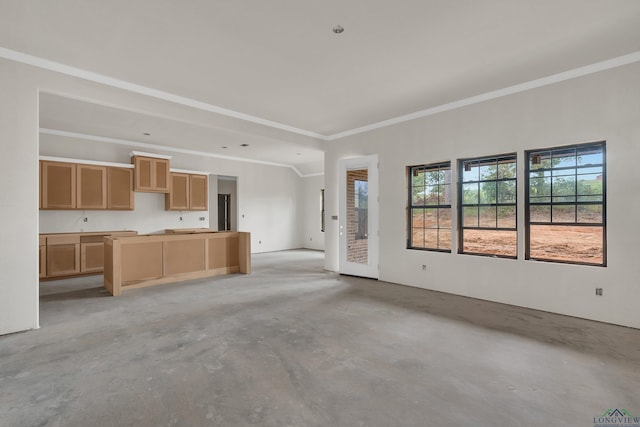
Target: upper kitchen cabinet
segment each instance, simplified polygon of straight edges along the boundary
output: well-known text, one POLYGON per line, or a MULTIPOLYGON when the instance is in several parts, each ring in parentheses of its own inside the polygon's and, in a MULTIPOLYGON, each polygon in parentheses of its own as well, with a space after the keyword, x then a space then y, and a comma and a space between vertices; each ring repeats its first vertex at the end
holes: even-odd
POLYGON ((130 210, 134 209, 133 192, 133 166, 105 162, 83 161, 74 162, 58 161, 54 158, 46 158, 40 161, 40 208, 47 210, 107 210, 130 210))
POLYGON ((201 210, 205 211, 208 210, 208 175, 197 175, 193 174, 189 176, 190 180, 190 210, 201 210))
POLYGON ((76 167, 77 176, 76 181, 77 186, 76 195, 77 195, 76 206, 79 209, 107 209, 107 167, 101 166, 82 164, 77 164, 76 167))
POLYGON ((189 210, 189 201, 190 197, 189 186, 189 174, 171 172, 170 177, 170 192, 165 195, 165 210, 189 210))
POLYGON ((70 163, 47 161, 42 161, 40 165, 41 167, 41 180, 40 184, 41 192, 41 209, 76 209, 76 164, 70 163))
POLYGON ((135 167, 134 191, 143 192, 152 192, 169 193, 170 185, 169 156, 157 156, 146 153, 136 152, 134 151, 130 153, 132 163, 135 167))
POLYGON ((112 210, 134 210, 134 194, 133 190, 134 170, 129 168, 109 167, 107 171, 107 209, 112 210))
POLYGON ((208 175, 186 173, 189 171, 183 171, 179 172, 171 172, 170 177, 170 192, 165 195, 165 210, 191 210, 196 211, 201 210, 208 211, 208 175))

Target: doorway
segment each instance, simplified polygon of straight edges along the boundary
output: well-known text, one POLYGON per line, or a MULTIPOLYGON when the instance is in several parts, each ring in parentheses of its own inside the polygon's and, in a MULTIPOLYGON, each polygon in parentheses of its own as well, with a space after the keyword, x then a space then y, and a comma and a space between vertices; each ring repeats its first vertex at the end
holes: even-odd
POLYGON ((218 231, 227 231, 231 230, 231 194, 218 194, 218 231))
POLYGON ((340 160, 340 213, 339 230, 340 256, 339 269, 340 273, 377 279, 379 274, 378 269, 379 250, 378 221, 378 155, 372 155, 363 157, 340 160))
POLYGON ((213 221, 217 225, 218 231, 238 231, 238 204, 239 200, 238 195, 238 177, 217 175, 217 180, 216 195, 211 201, 212 204, 210 209, 217 214, 217 219, 213 221), (214 207, 213 203, 218 203, 214 207))

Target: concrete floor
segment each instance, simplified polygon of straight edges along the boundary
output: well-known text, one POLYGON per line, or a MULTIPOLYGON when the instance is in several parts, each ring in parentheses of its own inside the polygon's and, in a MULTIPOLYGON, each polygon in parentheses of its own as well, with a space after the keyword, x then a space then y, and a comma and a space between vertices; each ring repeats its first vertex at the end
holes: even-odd
POLYGON ((640 416, 640 330, 631 329, 326 272, 321 252, 303 250, 254 255, 252 276, 236 275, 128 291, 120 298, 110 297, 101 287, 101 276, 45 283, 41 285, 41 330, 0 337, 0 426, 328 426, 593 426, 593 418, 610 408, 621 408, 640 416))

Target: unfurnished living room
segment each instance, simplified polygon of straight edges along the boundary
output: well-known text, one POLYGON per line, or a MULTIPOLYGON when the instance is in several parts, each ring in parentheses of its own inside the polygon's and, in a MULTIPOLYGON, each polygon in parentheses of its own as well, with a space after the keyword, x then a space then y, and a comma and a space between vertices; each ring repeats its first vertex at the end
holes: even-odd
POLYGON ((431 0, 225 1, 84 1, 0 0, 0 163, 2 219, 0 229, 0 426, 640 426, 640 264, 638 260, 640 197, 636 159, 640 156, 640 0, 431 0))

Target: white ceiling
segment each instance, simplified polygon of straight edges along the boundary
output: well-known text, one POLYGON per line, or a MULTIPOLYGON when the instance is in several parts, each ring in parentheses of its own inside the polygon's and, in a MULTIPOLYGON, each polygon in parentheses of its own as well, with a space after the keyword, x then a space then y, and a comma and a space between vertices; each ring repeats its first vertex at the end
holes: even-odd
POLYGON ((198 154, 249 160, 257 162, 294 167, 299 175, 311 175, 322 171, 324 158, 321 140, 298 138, 291 140, 254 132, 246 132, 229 127, 223 128, 206 123, 206 120, 188 121, 156 116, 128 110, 82 101, 47 93, 40 93, 40 128, 46 133, 53 131, 61 131, 75 138, 103 140, 105 138, 115 139, 117 143, 130 142, 134 145, 139 144, 139 151, 169 150, 173 147, 198 154), (241 144, 250 144, 242 148, 241 144))
MULTIPOLYGON (((300 159, 299 164, 319 161, 322 149, 309 144, 308 134, 320 139, 374 123, 606 60, 640 51, 640 1, 636 0, 308 0, 235 1, 209 0, 55 0, 0 0, 0 43, 2 47, 200 102, 215 108, 219 107, 302 130, 293 132, 303 147, 316 152, 316 159, 300 159), (341 36, 331 32, 336 23, 346 28, 341 36)), ((162 125, 139 115, 130 122, 149 120, 167 133, 151 132, 157 143, 168 144, 174 136, 184 133, 190 136, 179 143, 210 150, 218 146, 218 134, 207 131, 207 126, 189 130, 185 121, 162 125)), ((234 141, 260 141, 273 150, 291 154, 291 139, 279 148, 280 138, 259 130, 266 126, 253 126, 227 137, 234 141)), ((85 125, 83 132, 112 136, 119 131, 95 117, 85 125)), ((61 112, 42 111, 51 126, 74 127, 73 121, 60 117, 61 112)), ((96 106, 93 112, 115 121, 117 113, 96 106)), ((60 101, 73 111, 86 106, 60 101)), ((296 160, 275 155, 284 162, 296 165, 296 160)), ((139 129, 132 129, 127 138, 140 134, 139 129)))

